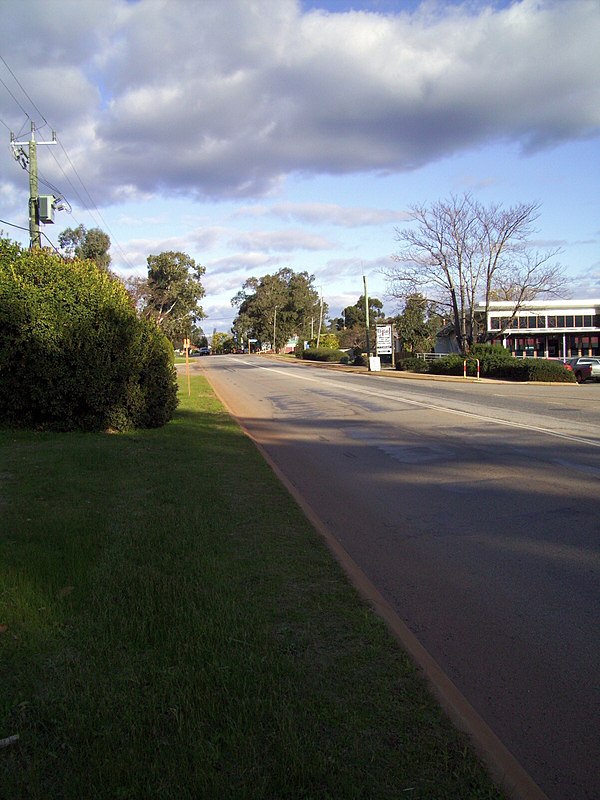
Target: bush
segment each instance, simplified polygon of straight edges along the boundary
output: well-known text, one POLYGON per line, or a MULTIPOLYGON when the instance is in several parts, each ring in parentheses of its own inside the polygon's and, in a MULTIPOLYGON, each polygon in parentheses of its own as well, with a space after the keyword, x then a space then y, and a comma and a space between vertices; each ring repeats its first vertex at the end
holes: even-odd
POLYGON ((450 354, 434 361, 430 362, 428 371, 432 374, 443 375, 462 375, 464 368, 464 356, 457 354, 450 354))
POLYGON ((429 372, 429 363, 425 359, 421 359, 413 356, 411 357, 403 358, 396 361, 395 366, 396 370, 403 371, 409 371, 419 373, 425 373, 429 372))
MULTIPOLYGON (((505 348, 501 345, 479 344, 475 344, 472 348, 468 358, 479 359, 480 363, 480 372, 481 376, 492 376, 497 367, 501 367, 508 363, 514 361, 512 354, 505 348)), ((472 369, 475 375, 476 367, 476 363, 471 364, 467 363, 468 370, 472 369)))
POLYGON ((339 340, 337 335, 332 333, 325 333, 320 335, 319 346, 325 349, 339 350, 340 345, 339 340))
POLYGON ((345 357, 347 360, 347 354, 337 349, 324 348, 320 347, 321 348, 312 348, 303 351, 302 359, 308 360, 335 363, 341 363, 341 359, 345 357))
POLYGON ((28 251, 6 240, 0 240, 0 424, 16 427, 61 430, 123 430, 136 427, 158 427, 171 418, 176 404, 176 382, 171 345, 153 323, 138 318, 124 286, 90 261, 75 260, 66 263, 53 254, 39 250, 28 251))
POLYGON ((575 383, 576 379, 574 373, 564 367, 562 362, 543 359, 529 358, 522 359, 512 358, 510 362, 498 366, 494 371, 494 377, 518 381, 566 382, 575 383))

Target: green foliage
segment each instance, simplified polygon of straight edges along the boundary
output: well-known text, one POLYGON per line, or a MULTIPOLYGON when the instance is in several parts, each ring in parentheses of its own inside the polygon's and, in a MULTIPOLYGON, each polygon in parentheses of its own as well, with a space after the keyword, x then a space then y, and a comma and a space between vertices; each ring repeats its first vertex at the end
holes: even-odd
POLYGON ((395 366, 396 370, 401 371, 409 371, 419 373, 425 373, 429 372, 429 363, 422 358, 410 357, 408 358, 397 359, 395 366))
POLYGON ((406 298, 404 310, 394 321, 396 332, 401 343, 402 349, 411 352, 429 352, 433 348, 437 331, 443 327, 443 321, 435 311, 433 305, 420 294, 416 293, 410 295, 406 298))
POLYGON ((428 370, 431 374, 444 375, 462 375, 464 367, 463 368, 464 356, 457 354, 449 354, 449 355, 431 362, 428 370))
POLYGON ((512 354, 505 348, 501 345, 479 344, 475 344, 471 349, 469 356, 473 359, 479 359, 480 363, 480 374, 483 376, 491 376, 495 374, 496 369, 514 361, 512 354))
POLYGON ((337 350, 339 349, 339 341, 338 336, 332 333, 323 333, 320 337, 319 345, 321 348, 337 350))
POLYGON ((214 354, 225 354, 233 352, 235 348, 235 343, 233 337, 229 334, 215 331, 212 336, 211 343, 211 349, 214 354))
POLYGON ((238 339, 246 339, 248 334, 262 342, 269 342, 278 350, 296 333, 302 341, 310 339, 311 322, 318 324, 321 312, 325 317, 328 308, 325 303, 322 310, 319 296, 313 285, 314 277, 305 272, 297 273, 287 267, 272 275, 266 275, 260 278, 249 278, 231 302, 238 307, 238 314, 233 324, 233 329, 238 335, 238 339), (276 339, 273 344, 274 334, 276 339))
POLYGON ((16 427, 62 430, 98 430, 161 426, 171 417, 176 405, 176 390, 172 348, 152 323, 138 318, 123 284, 93 263, 76 259, 66 263, 54 255, 42 250, 27 251, 5 240, 0 240, 0 424, 16 427))
POLYGON ((562 362, 543 359, 529 358, 521 359, 513 358, 504 364, 496 366, 493 373, 493 377, 519 381, 562 382, 575 384, 576 380, 574 373, 564 367, 562 362))
MULTIPOLYGON (((365 328, 366 324, 365 307, 365 300, 364 295, 361 295, 355 304, 344 308, 342 312, 342 316, 333 321, 338 331, 343 331, 344 329, 365 328)), ((383 310, 383 304, 377 297, 369 297, 369 317, 370 327, 374 329, 375 323, 386 318, 383 310)))
POLYGON ((66 228, 58 237, 59 246, 63 249, 68 257, 92 260, 101 269, 108 270, 111 262, 111 257, 108 252, 111 244, 109 236, 99 228, 87 229, 81 223, 76 229, 66 228))
POLYGON ((201 280, 206 268, 197 264, 190 256, 182 252, 167 251, 156 255, 151 255, 147 257, 148 275, 144 291, 145 297, 144 315, 149 319, 153 319, 174 345, 180 342, 182 338, 191 336, 197 321, 201 320, 205 315, 199 303, 205 292, 201 280))
POLYGON ((342 358, 346 357, 346 361, 343 363, 347 363, 347 354, 340 350, 322 347, 317 348, 312 348, 303 351, 303 359, 308 360, 335 363, 341 363, 342 358))

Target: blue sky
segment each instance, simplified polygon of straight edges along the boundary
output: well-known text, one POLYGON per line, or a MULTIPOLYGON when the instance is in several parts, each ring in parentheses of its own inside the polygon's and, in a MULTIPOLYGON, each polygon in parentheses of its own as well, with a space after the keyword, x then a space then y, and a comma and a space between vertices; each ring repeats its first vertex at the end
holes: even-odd
MULTIPOLYGON (((272 273, 284 266, 313 273, 333 316, 360 296, 366 274, 370 293, 381 297, 389 314, 396 310, 380 270, 392 263, 396 228, 404 228, 408 207, 468 191, 485 203, 540 202, 535 244, 543 249, 559 246, 571 297, 600 297, 600 4, 595 0, 518 0, 514 2, 344 1, 248 0, 84 0, 4 0, 0 8, 0 129, 6 141, 0 176, 0 219, 27 227, 27 175, 10 156, 9 131, 26 140, 32 118, 43 140, 56 128, 60 146, 39 148, 40 173, 67 196, 74 213, 62 213, 44 231, 54 243, 60 231, 78 224, 105 229, 111 237, 113 268, 122 275, 145 274, 148 254, 181 249, 206 266, 205 331, 228 330, 235 312, 229 302, 248 277, 272 273)), ((5 233, 26 243, 27 233, 0 223, 5 233)))

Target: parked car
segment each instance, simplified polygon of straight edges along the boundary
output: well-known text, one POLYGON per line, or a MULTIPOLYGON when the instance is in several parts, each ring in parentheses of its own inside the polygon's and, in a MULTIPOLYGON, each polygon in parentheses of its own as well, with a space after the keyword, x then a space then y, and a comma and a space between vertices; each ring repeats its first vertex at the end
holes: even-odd
POLYGON ((591 359, 587 359, 583 357, 567 358, 563 361, 565 368, 566 368, 574 372, 577 382, 582 383, 587 380, 591 379, 593 374, 592 371, 591 359))
POLYGON ((202 347, 200 348, 199 349, 199 355, 201 356, 210 355, 211 351, 209 347, 202 347))
POLYGON ((600 356, 599 358, 588 356, 581 356, 576 358, 566 359, 571 364, 576 368, 585 365, 590 365, 591 369, 591 378, 596 381, 600 381, 600 356))

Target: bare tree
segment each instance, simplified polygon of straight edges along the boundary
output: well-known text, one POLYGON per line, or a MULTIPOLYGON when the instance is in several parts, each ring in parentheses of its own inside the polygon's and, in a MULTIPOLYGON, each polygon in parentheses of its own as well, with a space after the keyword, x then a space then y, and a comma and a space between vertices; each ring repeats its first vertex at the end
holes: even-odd
POLYGON ((477 303, 483 301, 487 312, 490 302, 510 289, 510 299, 515 303, 512 313, 513 318, 524 302, 545 295, 555 295, 565 286, 560 266, 549 263, 560 251, 533 252, 530 243, 534 223, 539 215, 539 203, 519 204, 506 209, 499 205, 483 206, 468 193, 429 205, 417 205, 410 208, 411 219, 417 226, 396 231, 396 240, 401 246, 395 257, 396 265, 385 271, 391 296, 404 300, 411 295, 419 293, 452 320, 460 352, 467 352, 478 337, 480 325, 477 303))

